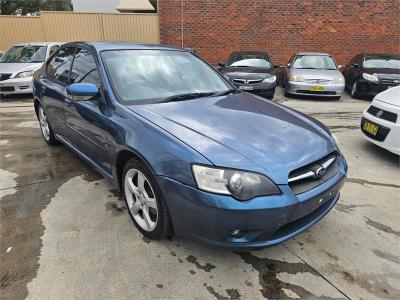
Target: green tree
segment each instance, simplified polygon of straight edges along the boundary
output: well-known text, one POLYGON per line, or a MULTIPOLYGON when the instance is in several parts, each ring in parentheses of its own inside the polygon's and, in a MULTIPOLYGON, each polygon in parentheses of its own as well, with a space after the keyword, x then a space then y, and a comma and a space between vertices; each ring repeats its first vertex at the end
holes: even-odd
POLYGON ((14 14, 17 9, 22 9, 22 14, 25 15, 28 13, 32 13, 37 12, 41 10, 54 11, 72 11, 73 9, 72 0, 0 0, 0 11, 2 15, 7 15, 14 14))

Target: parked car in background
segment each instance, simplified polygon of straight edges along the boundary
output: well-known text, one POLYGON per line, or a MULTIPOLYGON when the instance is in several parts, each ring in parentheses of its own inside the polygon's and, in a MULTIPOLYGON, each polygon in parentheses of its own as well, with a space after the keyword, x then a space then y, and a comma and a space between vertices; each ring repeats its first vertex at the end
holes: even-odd
POLYGON ((387 90, 376 95, 369 107, 364 111, 361 122, 361 129, 366 139, 383 148, 400 156, 400 86, 398 86, 387 90))
POLYGON ((172 231, 179 236, 191 237, 211 245, 236 248, 263 247, 282 242, 300 233, 319 221, 335 206, 346 175, 347 164, 329 130, 317 120, 284 106, 238 90, 210 65, 189 51, 165 46, 109 42, 78 42, 64 45, 34 76, 34 104, 44 139, 49 144, 61 141, 122 190, 132 222, 146 237, 158 239, 169 236, 172 231))
POLYGON ((16 44, 6 51, 0 59, 0 95, 32 93, 32 79, 33 73, 41 67, 44 61, 62 45, 62 43, 52 42, 46 42, 42 43, 26 43, 16 44))
POLYGON ((282 82, 286 95, 316 96, 333 98, 339 100, 344 91, 345 83, 344 77, 338 69, 342 66, 337 66, 336 62, 330 54, 313 52, 301 52, 292 56, 284 70, 282 82))
POLYGON ((220 72, 236 87, 241 90, 245 91, 270 99, 272 99, 274 95, 276 87, 276 77, 273 73, 275 66, 271 61, 270 57, 266 52, 244 51, 231 53, 227 61, 220 63, 220 72))
POLYGON ((362 53, 353 57, 345 67, 342 72, 346 80, 346 89, 350 91, 351 96, 355 98, 363 96, 368 96, 372 97, 385 90, 400 84, 400 55, 364 53, 362 53))

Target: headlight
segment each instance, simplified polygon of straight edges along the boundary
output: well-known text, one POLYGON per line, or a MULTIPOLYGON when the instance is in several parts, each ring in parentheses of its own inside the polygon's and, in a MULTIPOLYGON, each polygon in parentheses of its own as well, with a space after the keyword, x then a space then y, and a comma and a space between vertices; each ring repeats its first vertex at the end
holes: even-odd
POLYGON ((192 165, 193 172, 198 188, 204 191, 219 194, 230 195, 239 200, 244 201, 259 196, 280 194, 280 191, 274 183, 266 177, 260 174, 235 170, 226 169, 202 166, 200 165, 192 165))
POLYGON ((292 75, 289 77, 289 81, 301 82, 305 82, 306 80, 303 78, 297 75, 292 75))
POLYGON ((340 84, 344 84, 345 80, 343 76, 340 76, 336 78, 332 81, 335 83, 340 84))
POLYGON ((372 74, 372 75, 367 73, 363 73, 362 75, 364 79, 369 80, 367 81, 378 82, 379 80, 379 79, 376 74, 372 74))
POLYGON ((270 76, 272 77, 268 77, 263 80, 264 83, 274 83, 276 80, 276 76, 270 76))
POLYGON ((24 78, 33 76, 33 75, 36 71, 38 69, 33 69, 35 70, 26 71, 18 73, 15 77, 16 78, 24 78))

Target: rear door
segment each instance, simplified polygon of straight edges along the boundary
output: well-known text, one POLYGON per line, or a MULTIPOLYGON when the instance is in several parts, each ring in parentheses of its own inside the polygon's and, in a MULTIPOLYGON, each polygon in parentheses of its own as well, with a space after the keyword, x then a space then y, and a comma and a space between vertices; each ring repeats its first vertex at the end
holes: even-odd
POLYGON ((112 127, 108 117, 112 115, 105 98, 101 90, 102 85, 96 61, 89 49, 83 48, 77 48, 71 70, 71 83, 88 83, 97 85, 100 91, 100 94, 89 100, 75 100, 69 96, 65 97, 64 102, 64 110, 65 120, 69 130, 71 140, 75 147, 104 173, 111 174, 110 156, 108 147, 111 136, 112 127))
POLYGON ((62 48, 51 58, 46 67, 46 73, 41 80, 41 90, 43 102, 47 117, 51 125, 54 132, 65 137, 66 131, 63 107, 63 101, 67 94, 66 89, 70 76, 70 70, 75 49, 72 46, 67 48, 62 48))

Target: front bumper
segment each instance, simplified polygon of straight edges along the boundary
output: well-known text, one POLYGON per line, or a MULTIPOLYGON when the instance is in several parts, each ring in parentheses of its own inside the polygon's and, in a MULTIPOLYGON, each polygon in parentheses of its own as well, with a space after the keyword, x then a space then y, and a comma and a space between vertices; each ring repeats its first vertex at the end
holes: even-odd
MULTIPOLYGON (((391 122, 377 117, 371 114, 366 110, 363 114, 361 121, 361 131, 366 139, 371 142, 395 154, 400 155, 400 111, 397 111, 398 115, 397 123, 391 122), (376 136, 374 136, 364 130, 363 126, 366 120, 380 126, 376 136)), ((374 101, 374 105, 381 109, 388 110, 389 104, 382 104, 378 105, 374 101)))
POLYGON ((344 92, 345 86, 343 82, 343 84, 327 83, 320 84, 304 82, 299 82, 289 81, 286 86, 286 92, 290 94, 297 95, 307 96, 330 97, 341 97, 344 92), (322 87, 324 91, 312 91, 311 89, 316 86, 322 87))
POLYGON ((235 249, 247 249, 262 248, 282 242, 300 233, 315 224, 331 210, 339 199, 339 192, 345 181, 346 167, 344 162, 341 158, 340 170, 336 175, 313 190, 298 195, 294 194, 288 185, 279 185, 282 195, 259 197, 247 201, 241 202, 229 196, 217 195, 201 191, 168 178, 159 176, 158 182, 167 203, 176 235, 195 239, 212 246, 223 247, 235 249), (239 229, 243 234, 238 237, 232 237, 231 232, 239 229))
POLYGON ((19 94, 32 93, 33 91, 33 85, 32 83, 33 77, 27 77, 23 78, 12 78, 2 81, 0 81, 0 94, 4 95, 19 94))
POLYGON ((265 82, 245 85, 247 84, 241 84, 233 82, 232 82, 234 86, 240 90, 248 92, 265 98, 271 99, 275 96, 274 95, 276 87, 276 82, 274 83, 263 83, 265 82))
POLYGON ((396 86, 400 85, 398 84, 392 83, 394 84, 385 84, 381 81, 377 82, 373 82, 363 79, 359 79, 358 82, 358 93, 363 96, 368 96, 372 97, 392 87, 396 86))

